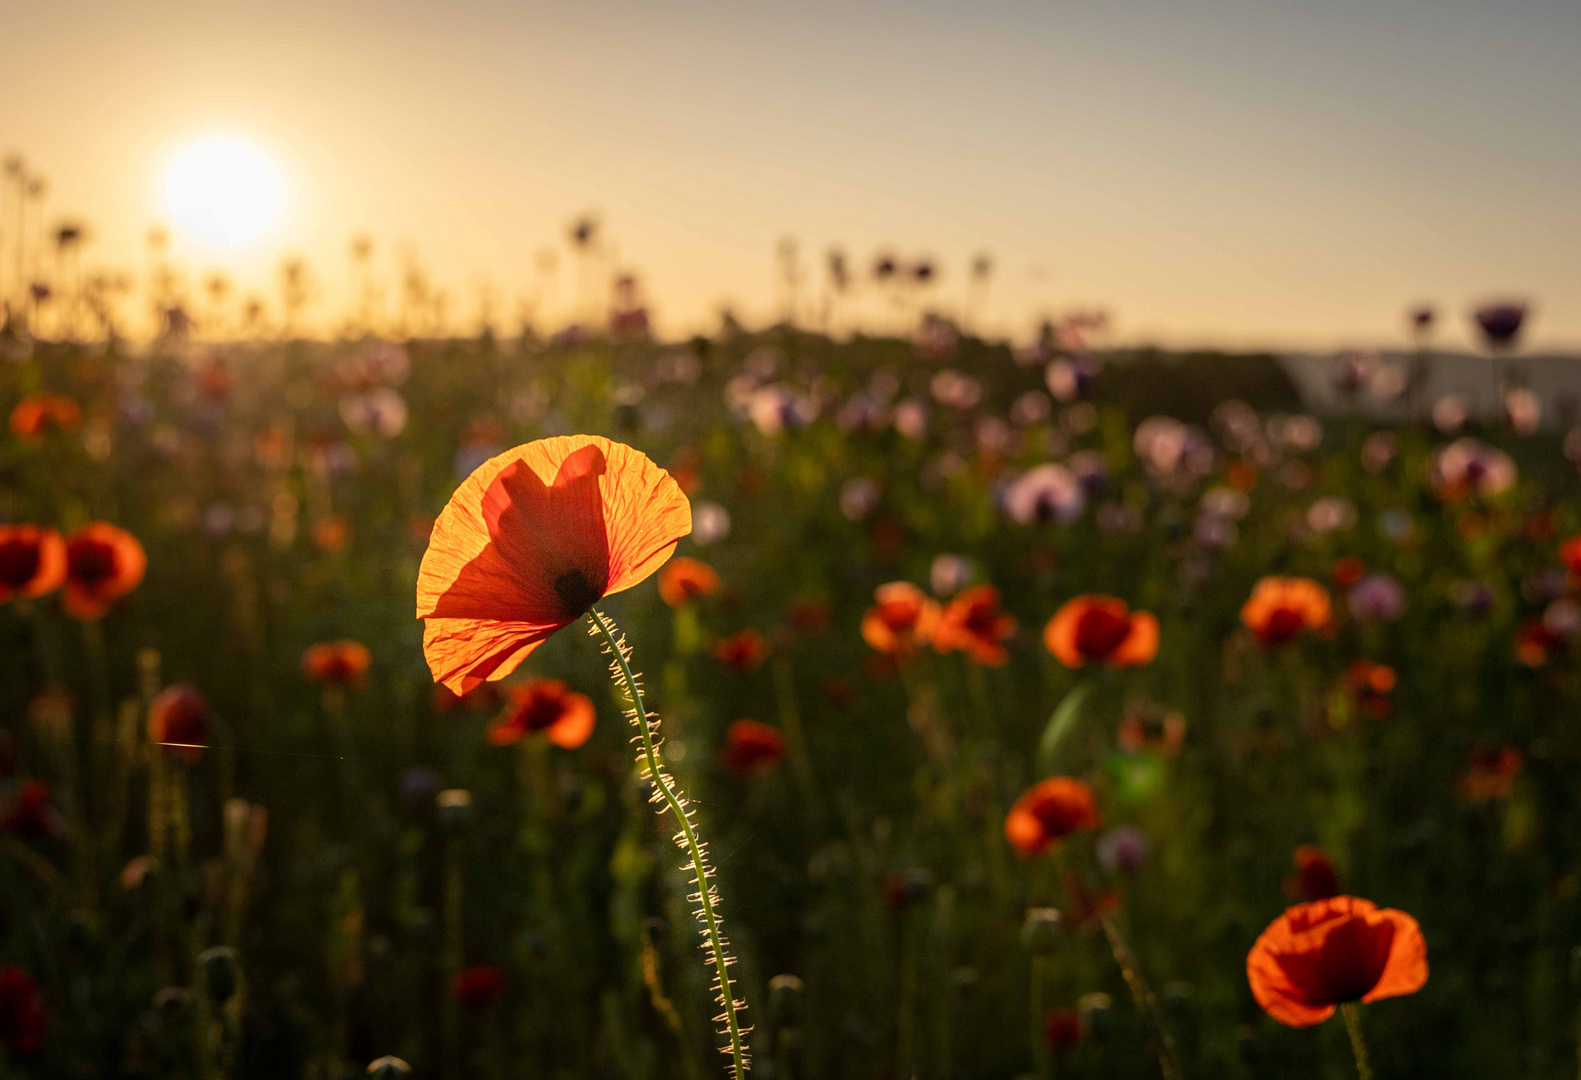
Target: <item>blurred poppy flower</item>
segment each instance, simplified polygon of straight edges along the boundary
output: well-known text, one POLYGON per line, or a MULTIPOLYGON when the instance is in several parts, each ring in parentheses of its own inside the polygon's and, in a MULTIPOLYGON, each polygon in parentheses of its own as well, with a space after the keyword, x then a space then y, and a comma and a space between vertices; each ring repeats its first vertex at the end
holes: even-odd
POLYGON ((1178 754, 1184 744, 1186 733, 1186 720, 1182 714, 1149 702, 1127 706, 1117 730, 1117 742, 1121 749, 1130 754, 1148 751, 1170 755, 1178 754))
POLYGON ((771 650, 767 639, 758 631, 752 628, 746 628, 735 634, 718 639, 712 649, 713 655, 731 669, 741 671, 757 670, 767 658, 771 650))
POLYGON ((1049 1049, 1057 1051, 1070 1049, 1080 1045, 1085 1036, 1085 1027, 1081 1016, 1075 1009, 1061 1007, 1050 1009, 1045 1013, 1043 1031, 1045 1044, 1049 1049))
POLYGON ((1084 594, 1066 602, 1044 628, 1044 642, 1049 651, 1067 667, 1080 668, 1090 661, 1120 667, 1144 665, 1151 662, 1158 652, 1159 626, 1156 616, 1144 611, 1132 612, 1123 600, 1098 594, 1084 594))
MULTIPOLYGON (((1574 579, 1581 579, 1581 534, 1570 538, 1561 545, 1559 551, 1559 557, 1574 579)), ((3 540, 0 540, 0 551, 3 551, 3 540)), ((0 538, 5 534, 0 530, 0 538)), ((2 561, 4 555, 0 555, 2 561)))
POLYGON ((1353 555, 1348 555, 1342 557, 1335 562, 1331 575, 1331 582, 1336 589, 1347 590, 1360 581, 1366 572, 1366 564, 1361 558, 1353 555))
POLYGON ((1523 770, 1524 758, 1520 751, 1512 747, 1502 747, 1497 750, 1479 746, 1472 749, 1469 770, 1460 778, 1461 795, 1470 802, 1485 802, 1506 798, 1511 794, 1515 780, 1523 770))
POLYGON ((1430 478, 1433 490, 1444 501, 1453 502, 1471 495, 1487 498, 1500 494, 1514 485, 1517 478, 1517 468, 1512 458, 1503 451, 1468 437, 1458 439, 1435 452, 1431 461, 1430 478))
POLYGON ((49 1019, 45 1004, 31 976, 15 965, 0 966, 0 1039, 11 1052, 20 1055, 34 1054, 42 1048, 48 1031, 49 1019))
POLYGON ((1416 919, 1401 911, 1377 908, 1371 901, 1348 896, 1338 896, 1291 907, 1262 933, 1247 956, 1247 974, 1255 999, 1272 1018, 1291 1027, 1307 1027, 1329 1018, 1340 1004, 1372 1001, 1412 993, 1424 986, 1428 973, 1425 942, 1416 919))
POLYGON ((664 603, 672 607, 688 605, 700 597, 713 595, 719 590, 720 577, 713 568, 698 559, 682 556, 671 560, 658 574, 658 592, 664 603))
POLYGON ((487 736, 490 743, 496 746, 512 745, 527 736, 542 732, 555 745, 565 749, 576 749, 588 741, 595 725, 595 708, 590 698, 569 688, 562 680, 535 678, 511 688, 505 710, 489 725, 487 736))
POLYGON ((1002 642, 1014 634, 1017 623, 1014 617, 1003 613, 999 606, 1000 592, 995 586, 985 584, 964 589, 943 608, 932 636, 933 647, 939 652, 965 651, 977 664, 1002 666, 1009 656, 1002 642))
POLYGON ((149 742, 159 746, 166 757, 178 757, 193 765, 199 761, 211 727, 211 711, 206 698, 198 688, 190 684, 174 684, 163 690, 149 704, 146 730, 149 742))
POLYGON ((309 682, 359 688, 364 682, 371 665, 371 655, 366 646, 354 640, 342 639, 317 643, 304 650, 301 666, 303 675, 309 682))
POLYGON ((351 540, 351 525, 345 518, 337 515, 331 515, 315 520, 312 529, 313 544, 326 553, 334 553, 345 549, 351 540))
POLYGON ((1473 316, 1485 342, 1490 350, 1497 351, 1513 347, 1519 335, 1528 312, 1528 305, 1522 301, 1499 301, 1484 304, 1475 309, 1473 316))
POLYGON ((787 621, 792 628, 809 633, 816 633, 828 630, 832 624, 832 614, 829 604, 822 599, 809 599, 794 600, 787 610, 787 621))
POLYGON ((1287 891, 1305 902, 1324 900, 1340 895, 1341 891, 1337 869, 1328 853, 1316 845, 1306 844, 1298 847, 1293 854, 1294 876, 1287 884, 1287 891))
POLYGON ((81 410, 76 401, 65 395, 41 392, 29 395, 21 400, 13 409, 10 416, 10 429, 19 440, 32 442, 41 440, 52 431, 69 431, 77 428, 81 421, 81 410))
POLYGON ((1328 592, 1316 582, 1308 578, 1269 576, 1260 580, 1241 610, 1241 620, 1265 646, 1273 647, 1291 641, 1304 630, 1316 630, 1327 626, 1331 617, 1331 605, 1328 592))
POLYGON ((66 822, 50 802, 50 787, 45 781, 29 780, 20 784, 0 814, 0 827, 9 835, 22 839, 54 839, 66 835, 66 822))
POLYGON ((463 968, 456 972, 452 980, 452 994, 460 1005, 471 1010, 480 1011, 491 1005, 499 996, 503 989, 503 975, 498 967, 488 964, 475 964, 463 968))
POLYGON ((1364 712, 1378 719, 1386 718, 1393 710, 1389 696, 1397 683, 1397 675, 1392 667, 1375 663, 1365 658, 1358 658, 1348 666, 1342 680, 1345 689, 1364 712))
POLYGON ((720 752, 720 761, 729 770, 739 775, 758 775, 771 770, 782 760, 784 753, 784 738, 779 729, 771 725, 750 719, 741 719, 732 723, 727 730, 725 743, 720 752))
POLYGON ((1022 858, 1031 858, 1053 849, 1064 838, 1080 830, 1095 828, 1100 822, 1094 793, 1087 783, 1068 777, 1054 777, 1039 782, 1022 794, 1007 814, 1004 826, 1005 836, 1012 847, 1022 858))
POLYGON ((1523 622, 1517 632, 1515 646, 1517 658, 1526 666, 1536 668, 1544 665, 1554 658, 1566 654, 1568 642, 1566 637, 1551 627, 1540 617, 1523 622))
POLYGON ((146 553, 136 538, 126 531, 105 522, 93 522, 75 534, 66 541, 66 575, 64 606, 68 613, 81 620, 95 620, 106 614, 113 602, 131 592, 142 581, 147 565, 146 553))
POLYGON ((482 681, 502 679, 554 632, 578 619, 600 598, 638 584, 668 560, 678 540, 692 529, 687 498, 669 474, 633 448, 593 435, 550 437, 520 446, 485 462, 461 484, 438 519, 419 572, 416 615, 425 621, 424 650, 435 679, 461 694, 482 681))
POLYGON ((67 565, 65 542, 55 530, 29 524, 0 525, 0 603, 16 598, 29 599, 43 595, 59 587, 65 581, 67 565))
POLYGON ((940 607, 918 587, 908 582, 898 581, 879 586, 875 591, 875 605, 867 610, 861 624, 861 635, 868 645, 885 655, 908 656, 919 646, 931 641, 940 619, 940 607))

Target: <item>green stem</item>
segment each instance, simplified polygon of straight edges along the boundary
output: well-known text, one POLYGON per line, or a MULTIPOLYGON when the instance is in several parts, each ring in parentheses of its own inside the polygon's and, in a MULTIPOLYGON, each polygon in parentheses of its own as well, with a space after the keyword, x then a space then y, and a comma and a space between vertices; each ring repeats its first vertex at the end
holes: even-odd
POLYGON ((1049 1049, 1044 1028, 1045 1005, 1044 992, 1046 960, 1043 956, 1035 955, 1031 958, 1030 971, 1030 1010, 1032 1051, 1036 1074, 1039 1080, 1049 1080, 1051 1074, 1049 1049))
POLYGON ((611 659, 611 673, 632 704, 627 714, 638 729, 642 742, 641 761, 658 797, 674 814, 680 826, 676 844, 688 853, 696 880, 699 910, 718 983, 718 999, 729 1034, 733 1078, 743 1080, 748 1063, 743 1047, 743 1032, 737 1013, 746 1006, 734 1000, 725 940, 719 928, 718 899, 703 844, 699 839, 684 797, 663 768, 654 736, 657 718, 647 711, 637 677, 631 668, 623 635, 617 641, 614 621, 595 608, 587 612, 595 636, 601 636, 611 659))
POLYGON ((1367 1048, 1360 1027, 1358 1006, 1353 1002, 1340 1005, 1340 1011, 1347 1029, 1360 1080, 1372 1080, 1373 1075, 1367 1048))
MULTIPOLYGON (((1147 1028, 1164 1080, 1183 1080, 1183 1075, 1175 1053, 1173 1042, 1165 1027, 1153 992, 1141 974, 1134 955, 1111 914, 1103 914, 1100 920, 1114 956, 1147 1028)), ((1363 1080, 1371 1080, 1364 1072, 1363 1080)))

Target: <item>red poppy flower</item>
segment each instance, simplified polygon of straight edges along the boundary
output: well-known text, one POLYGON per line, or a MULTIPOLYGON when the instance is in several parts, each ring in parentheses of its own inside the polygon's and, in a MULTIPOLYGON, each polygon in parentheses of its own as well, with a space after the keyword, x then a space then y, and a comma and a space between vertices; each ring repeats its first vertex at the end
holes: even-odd
POLYGON ((500 680, 553 633, 581 617, 598 599, 638 584, 662 566, 691 527, 690 504, 674 480, 639 451, 601 437, 582 435, 543 439, 514 448, 484 463, 458 488, 437 521, 419 571, 416 615, 425 621, 424 650, 435 679, 460 694, 485 680, 500 680))
POLYGON ((660 571, 658 578, 658 589, 661 599, 670 607, 680 607, 691 603, 700 597, 712 595, 718 591, 720 583, 719 575, 712 567, 698 559, 683 556, 674 559, 660 571))
POLYGON ((740 775, 758 775, 772 770, 783 759, 785 747, 782 733, 774 726, 751 719, 742 719, 732 723, 727 730, 725 744, 720 752, 720 761, 729 770, 740 775))
POLYGON ((1521 663, 1534 668, 1544 666, 1549 660, 1565 655, 1568 643, 1564 635, 1551 628, 1540 618, 1534 618, 1521 624, 1517 631, 1515 647, 1516 654, 1521 663))
POLYGON ((1389 696, 1397 683, 1397 675, 1392 667, 1374 663, 1364 658, 1358 658, 1348 666, 1343 678, 1343 685, 1360 709, 1369 715, 1379 719, 1388 717, 1392 710, 1392 704, 1389 696))
POLYGON ((934 648, 942 653, 958 650, 967 652, 975 662, 986 665, 999 666, 1007 662, 1008 654, 1002 642, 1014 634, 1017 624, 1015 617, 1000 612, 1000 592, 994 586, 985 584, 964 589, 944 607, 932 637, 934 648))
POLYGON ((25 1055, 34 1053, 42 1048, 49 1026, 48 1012, 34 981, 25 971, 14 965, 0 966, 0 1039, 14 1054, 25 1055))
POLYGON ((59 587, 66 580, 66 543, 55 530, 29 524, 0 525, 0 603, 19 597, 26 599, 43 595, 59 587))
POLYGON ((728 667, 741 671, 754 670, 760 667, 770 652, 770 646, 765 636, 753 628, 746 628, 739 632, 716 641, 712 649, 713 655, 728 667))
POLYGON ((76 401, 68 396, 44 392, 26 396, 15 406, 10 416, 10 426, 13 433, 19 440, 38 441, 51 431, 69 431, 79 426, 82 412, 76 401))
POLYGON ((1075 1009, 1058 1007, 1049 1010, 1045 1013, 1043 1030, 1045 1045, 1052 1050, 1059 1051, 1070 1049, 1080 1045, 1085 1036, 1085 1029, 1081 1016, 1075 1009))
POLYGON ((106 522, 93 522, 74 534, 66 543, 66 575, 64 605, 68 613, 81 620, 95 620, 106 614, 113 602, 131 592, 142 580, 148 563, 142 544, 128 532, 106 522))
POLYGON ((57 839, 66 833, 65 821, 50 803, 50 787, 45 781, 29 780, 21 783, 0 816, 0 826, 7 834, 23 839, 57 839))
POLYGON ((168 757, 179 757, 194 765, 201 759, 202 747, 206 745, 211 723, 211 712, 205 696, 192 684, 176 684, 160 692, 148 706, 147 735, 150 742, 159 746, 168 757))
POLYGON ((1348 555, 1337 560, 1331 574, 1331 581, 1336 589, 1347 590, 1356 584, 1366 573, 1366 563, 1360 558, 1353 555, 1348 555))
POLYGON ((1379 908, 1368 900, 1347 896, 1339 896, 1290 907, 1263 932, 1247 956, 1247 974, 1255 999, 1273 1019, 1293 1027, 1307 1027, 1329 1018, 1340 1004, 1372 1001, 1412 993, 1424 986, 1428 973, 1425 942, 1417 921, 1405 912, 1379 908))
POLYGON ((354 640, 343 639, 317 643, 305 650, 302 660, 302 673, 309 682, 358 688, 363 684, 371 665, 371 655, 367 647, 354 640))
POLYGON ((1570 538, 1561 545, 1559 551, 1559 556, 1561 560, 1573 576, 1581 578, 1581 534, 1570 538))
POLYGON ((454 976, 452 982, 452 994, 463 1007, 473 1010, 484 1010, 497 999, 503 989, 503 975, 499 968, 489 964, 474 964, 459 970, 454 976))
POLYGON ((1040 781, 1021 795, 1006 816, 1004 827, 1006 838, 1014 850, 1024 858, 1032 858, 1050 850, 1066 837, 1078 831, 1096 827, 1100 822, 1093 791, 1085 782, 1068 777, 1055 777, 1040 781))
POLYGON ((1504 747, 1494 750, 1479 746, 1472 750, 1469 770, 1460 779, 1461 796, 1472 802, 1485 802, 1506 798, 1512 793, 1514 782, 1524 768, 1524 757, 1520 751, 1512 747, 1504 747))
POLYGON ((585 744, 591 736, 595 722, 595 708, 590 698, 572 690, 561 680, 536 678, 511 688, 506 709, 489 726, 487 735, 491 745, 502 746, 514 744, 526 736, 541 732, 554 744, 565 749, 575 749, 585 744))
POLYGON ((1139 666, 1151 662, 1157 654, 1160 627, 1155 616, 1145 611, 1131 612, 1125 602, 1110 596, 1088 594, 1075 597, 1063 605, 1045 627, 1044 642, 1049 651, 1067 667, 1080 668, 1090 661, 1117 666, 1139 666))
POLYGON ((1241 620, 1265 646, 1272 647, 1290 641, 1305 629, 1318 630, 1328 625, 1331 617, 1331 605, 1328 591, 1309 578, 1268 576, 1260 579, 1241 611, 1241 620))
POLYGON ((801 599, 792 602, 787 612, 787 620, 791 627, 807 633, 818 633, 828 630, 832 624, 832 613, 828 602, 818 599, 801 599))
POLYGON ((875 591, 876 604, 865 613, 861 626, 862 637, 871 647, 886 655, 908 656, 919 646, 931 640, 940 616, 939 606, 919 588, 909 582, 899 581, 879 586, 875 591))
POLYGON ((1318 846, 1309 844, 1298 847, 1293 854, 1295 877, 1287 883, 1292 894, 1302 900, 1308 902, 1327 899, 1340 895, 1341 891, 1337 870, 1328 853, 1318 846))

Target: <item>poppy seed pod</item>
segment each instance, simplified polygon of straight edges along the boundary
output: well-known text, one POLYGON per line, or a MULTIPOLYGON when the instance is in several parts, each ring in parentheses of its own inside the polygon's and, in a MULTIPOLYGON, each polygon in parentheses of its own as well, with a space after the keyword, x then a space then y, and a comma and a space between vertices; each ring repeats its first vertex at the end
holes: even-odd
POLYGON ((379 1058, 369 1064, 367 1068, 367 1074, 377 1080, 395 1080, 399 1078, 411 1076, 412 1072, 410 1065, 402 1059, 392 1055, 379 1058))
POLYGON ((804 987, 802 980, 797 976, 790 974, 781 974, 771 979, 768 985, 770 994, 769 1007, 771 1022, 777 1028, 792 1026, 797 1022, 800 1002, 804 987))
POLYGON ((1106 1038, 1112 1031, 1113 1026, 1112 1007, 1112 999, 1107 993, 1095 992, 1080 997, 1077 1005, 1078 1011, 1091 1038, 1100 1041, 1106 1038))
POLYGON ((1062 916, 1059 910, 1049 907, 1028 909, 1020 935, 1022 947, 1033 956, 1046 956, 1053 952, 1062 938, 1062 916))

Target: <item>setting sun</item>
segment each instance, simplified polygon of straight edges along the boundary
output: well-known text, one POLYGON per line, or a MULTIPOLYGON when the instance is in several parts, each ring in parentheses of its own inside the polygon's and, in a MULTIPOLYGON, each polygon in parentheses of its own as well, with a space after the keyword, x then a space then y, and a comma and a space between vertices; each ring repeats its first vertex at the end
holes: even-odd
POLYGON ((252 143, 233 138, 213 138, 194 143, 181 150, 171 161, 165 173, 163 186, 164 204, 176 228, 194 240, 221 247, 237 246, 264 235, 279 222, 285 209, 286 187, 282 172, 274 160, 252 143))

